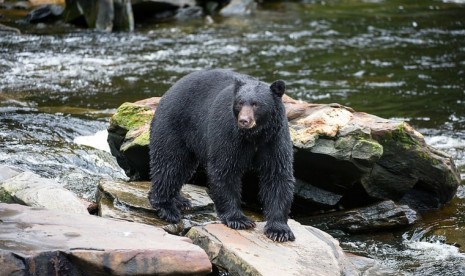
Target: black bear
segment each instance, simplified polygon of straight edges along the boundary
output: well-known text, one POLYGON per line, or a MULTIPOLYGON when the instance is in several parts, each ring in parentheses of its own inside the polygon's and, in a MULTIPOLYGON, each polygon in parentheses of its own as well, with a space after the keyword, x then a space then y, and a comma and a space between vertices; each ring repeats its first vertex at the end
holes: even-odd
POLYGON ((182 78, 173 85, 162 98, 151 123, 150 136, 150 173, 152 185, 149 194, 150 203, 162 219, 174 223, 180 221, 180 209, 190 208, 190 201, 180 195, 181 186, 190 179, 199 165, 206 168, 211 194, 218 216, 224 224, 233 229, 245 229, 254 227, 255 223, 243 214, 240 207, 241 201, 241 178, 245 172, 252 169, 257 173, 259 181, 259 198, 263 204, 266 221, 265 230, 266 236, 275 241, 286 241, 295 239, 294 235, 287 224, 288 216, 293 198, 294 183, 293 170, 293 153, 285 110, 281 98, 285 91, 285 83, 279 80, 269 85, 252 77, 227 70, 216 69, 194 72, 182 78))

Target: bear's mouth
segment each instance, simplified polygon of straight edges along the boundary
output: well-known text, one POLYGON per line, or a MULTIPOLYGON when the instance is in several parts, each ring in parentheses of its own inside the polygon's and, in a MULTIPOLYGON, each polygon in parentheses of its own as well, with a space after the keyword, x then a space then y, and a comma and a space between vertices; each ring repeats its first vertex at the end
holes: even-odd
POLYGON ((256 121, 254 120, 249 120, 239 119, 238 122, 238 127, 241 129, 251 129, 255 127, 256 125, 256 121))

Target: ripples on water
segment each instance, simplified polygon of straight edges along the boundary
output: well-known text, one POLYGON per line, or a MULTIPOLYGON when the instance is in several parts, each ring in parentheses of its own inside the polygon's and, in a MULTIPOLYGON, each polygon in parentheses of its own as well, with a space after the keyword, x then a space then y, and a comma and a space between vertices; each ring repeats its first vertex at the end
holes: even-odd
MULTIPOLYGON (((201 20, 179 23, 156 23, 139 25, 134 33, 102 34, 65 25, 50 25, 43 28, 22 25, 23 35, 0 35, 0 162, 35 171, 45 177, 54 178, 83 197, 91 199, 97 182, 102 178, 124 178, 123 174, 107 152, 86 146, 102 140, 110 116, 121 103, 160 95, 181 76, 197 69, 219 67, 230 68, 256 76, 268 82, 278 79, 285 79, 291 96, 318 103, 336 102, 383 117, 406 120, 424 134, 428 143, 452 155, 464 180, 465 169, 465 8, 463 1, 309 1, 265 4, 253 17, 237 18, 214 18, 215 23, 208 24, 201 20)), ((387 264, 408 273, 423 275, 457 275, 463 271, 463 250, 447 243, 465 244, 465 237, 460 234, 465 228, 465 198, 458 197, 440 212, 429 214, 427 219, 414 229, 397 233, 355 238, 342 242, 346 249, 381 259, 387 264)))

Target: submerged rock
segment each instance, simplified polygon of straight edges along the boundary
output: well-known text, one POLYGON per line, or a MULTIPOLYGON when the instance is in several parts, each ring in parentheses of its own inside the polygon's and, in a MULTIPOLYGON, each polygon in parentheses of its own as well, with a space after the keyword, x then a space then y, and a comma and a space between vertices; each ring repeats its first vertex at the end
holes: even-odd
MULTIPOLYGON (((399 201, 405 197, 405 203, 414 198, 418 205, 435 208, 449 201, 454 195, 460 181, 459 175, 451 157, 427 145, 422 135, 405 122, 385 119, 336 104, 313 104, 296 100, 284 95, 283 99, 289 121, 291 137, 295 151, 295 177, 301 180, 296 190, 296 198, 302 202, 327 208, 362 206, 380 199, 399 201), (315 196, 314 190, 319 191, 319 196, 315 196)), ((117 158, 119 164, 132 180, 148 180, 149 164, 148 148, 149 138, 149 125, 160 98, 156 97, 133 103, 124 103, 110 121, 108 141, 113 155, 117 158)))
POLYGON ((88 214, 87 208, 75 194, 59 185, 55 180, 43 178, 29 171, 24 172, 14 171, 16 170, 4 166, 0 166, 0 202, 13 203, 17 203, 35 207, 41 207, 52 210, 59 210, 71 213, 88 214))
POLYGON ((374 276, 398 276, 400 272, 390 269, 383 265, 377 260, 361 256, 355 255, 350 253, 346 253, 346 256, 351 263, 360 271, 359 275, 374 276))
POLYGON ((98 186, 97 201, 99 205, 99 215, 103 217, 113 218, 159 226, 164 226, 164 229, 171 233, 176 234, 186 232, 191 226, 217 220, 214 210, 213 202, 206 192, 206 188, 188 184, 184 184, 181 191, 182 195, 191 200, 192 208, 183 212, 183 220, 177 224, 170 224, 165 221, 158 218, 157 213, 151 206, 148 199, 148 193, 150 186, 150 182, 131 182, 103 180, 98 186))
POLYGON ((186 235, 206 251, 210 259, 215 265, 225 268, 231 275, 323 275, 327 276, 336 275, 359 275, 358 271, 347 259, 337 241, 329 235, 315 228, 301 225, 293 220, 289 220, 289 225, 297 238, 294 242, 276 243, 267 238, 263 233, 264 222, 257 223, 257 228, 250 230, 237 230, 231 229, 222 224, 210 224, 200 227, 193 227, 186 235))
POLYGON ((22 32, 19 29, 12 27, 1 24, 0 25, 0 34, 2 33, 6 34, 4 33, 20 34, 22 32))
POLYGON ((25 18, 24 19, 25 22, 30 23, 34 23, 50 21, 56 20, 60 18, 63 13, 64 9, 64 7, 60 5, 56 5, 48 4, 49 5, 44 5, 40 6, 29 12, 25 18))
POLYGON ((301 219, 300 221, 318 228, 325 231, 330 230, 341 230, 348 233, 355 233, 368 232, 408 226, 414 224, 418 219, 417 213, 405 205, 398 205, 390 200, 377 203, 366 207, 324 214, 317 216, 310 217, 306 219, 301 219))
POLYGON ((170 235, 160 228, 142 224, 106 219, 88 215, 72 214, 22 206, 21 205, 0 203, 0 266, 2 275, 155 275, 181 275, 188 274, 205 275, 211 272, 211 264, 205 252, 199 247, 193 244, 189 238, 170 235))

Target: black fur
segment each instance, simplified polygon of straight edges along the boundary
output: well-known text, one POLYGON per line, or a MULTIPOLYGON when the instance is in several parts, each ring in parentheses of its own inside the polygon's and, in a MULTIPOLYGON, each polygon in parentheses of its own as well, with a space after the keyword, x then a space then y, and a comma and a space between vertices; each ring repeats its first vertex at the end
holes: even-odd
POLYGON ((245 229, 254 227, 255 223, 244 215, 240 208, 241 198, 241 177, 247 171, 253 168, 258 174, 260 182, 260 198, 264 206, 264 214, 266 219, 265 234, 276 242, 296 239, 287 224, 288 217, 293 197, 294 182, 293 171, 293 155, 284 106, 281 99, 285 89, 284 81, 276 81, 270 86, 252 77, 226 70, 208 70, 192 73, 182 78, 169 89, 161 100, 151 125, 150 136, 150 159, 152 187, 148 195, 152 206, 159 211, 160 217, 173 223, 180 220, 180 208, 190 208, 188 201, 180 196, 181 185, 190 179, 199 164, 207 168, 211 193, 219 217, 224 224, 235 229, 245 229), (248 107, 256 124, 250 128, 239 128, 237 116, 244 106, 248 107))

